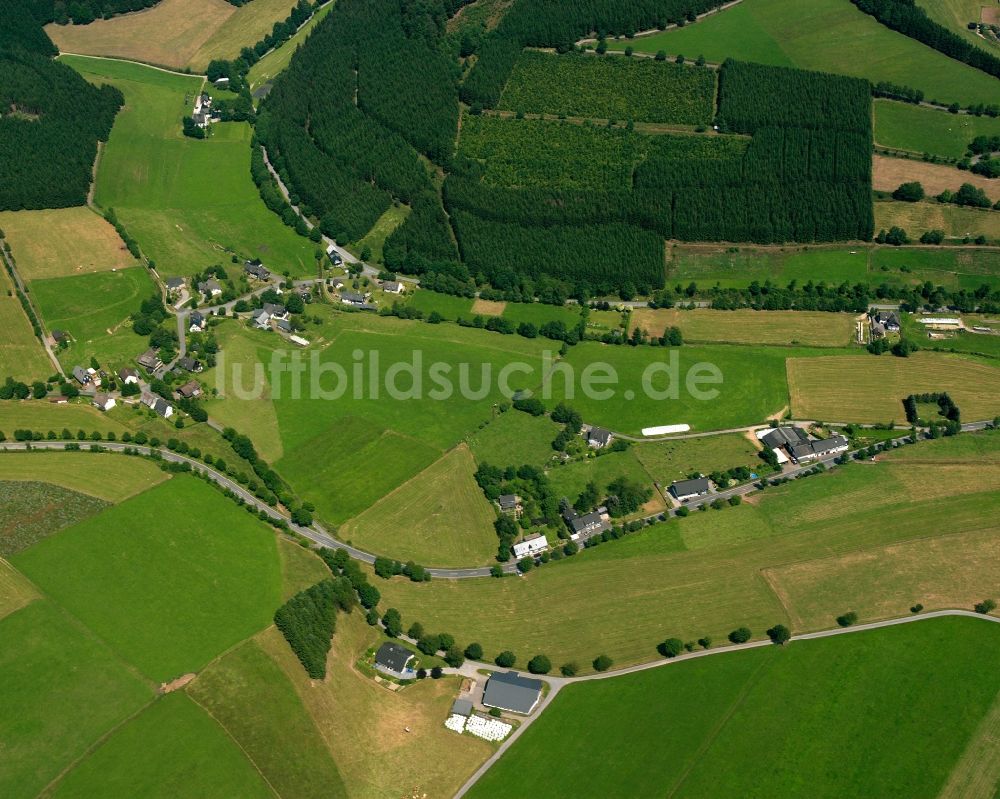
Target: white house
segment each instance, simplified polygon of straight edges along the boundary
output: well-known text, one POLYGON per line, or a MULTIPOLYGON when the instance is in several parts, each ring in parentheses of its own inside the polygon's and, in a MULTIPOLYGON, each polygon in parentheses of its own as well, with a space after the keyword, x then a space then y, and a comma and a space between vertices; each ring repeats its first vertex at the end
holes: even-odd
POLYGON ((116 400, 107 393, 100 392, 95 395, 92 401, 93 405, 102 411, 107 411, 116 406, 116 400))
POLYGON ((515 557, 519 559, 525 557, 537 555, 547 550, 549 546, 546 536, 540 535, 515 544, 514 543, 513 550, 515 557))
POLYGON ((123 384, 139 384, 139 375, 137 370, 127 367, 119 370, 118 374, 119 378, 123 384))

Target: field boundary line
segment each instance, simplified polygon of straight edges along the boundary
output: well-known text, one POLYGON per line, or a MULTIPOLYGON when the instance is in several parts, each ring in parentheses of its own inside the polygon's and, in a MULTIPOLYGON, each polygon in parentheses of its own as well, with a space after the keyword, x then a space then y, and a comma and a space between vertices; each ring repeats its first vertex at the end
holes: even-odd
POLYGON ((1000 777, 1000 693, 999 691, 990 709, 977 726, 951 771, 936 799, 992 799, 1000 777))
POLYGON ((280 799, 282 798, 282 794, 278 791, 262 771, 253 758, 222 722, 207 708, 185 689, 184 692, 188 699, 198 707, 217 725, 242 753, 274 795, 280 799))
POLYGON ((691 757, 690 761, 675 781, 666 795, 668 799, 676 795, 699 762, 715 742, 733 715, 745 702, 749 694, 762 677, 764 673, 772 664, 772 659, 764 659, 745 681, 738 694, 722 716, 716 723, 691 757))
POLYGON ((104 56, 80 53, 69 51, 60 51, 59 56, 65 55, 83 58, 108 61, 114 61, 134 64, 166 73, 184 77, 200 77, 204 80, 208 75, 192 72, 187 72, 179 71, 147 62, 131 59, 122 58, 110 56, 104 56))

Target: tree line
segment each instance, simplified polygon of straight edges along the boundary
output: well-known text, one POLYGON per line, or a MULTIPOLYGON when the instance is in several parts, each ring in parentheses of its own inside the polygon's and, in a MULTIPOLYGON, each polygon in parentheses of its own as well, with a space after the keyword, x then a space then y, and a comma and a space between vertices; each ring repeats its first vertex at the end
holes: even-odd
POLYGON ((851 0, 860 10, 872 16, 881 23, 944 54, 1000 79, 1000 58, 977 46, 928 17, 926 11, 916 4, 915 0, 851 0))

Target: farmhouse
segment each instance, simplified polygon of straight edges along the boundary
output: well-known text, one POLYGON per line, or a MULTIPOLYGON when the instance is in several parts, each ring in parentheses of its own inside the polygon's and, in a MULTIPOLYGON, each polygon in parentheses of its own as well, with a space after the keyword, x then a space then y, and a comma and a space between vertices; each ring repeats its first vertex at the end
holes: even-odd
POLYGON ((707 478, 701 477, 699 478, 673 482, 669 490, 670 492, 679 502, 684 502, 689 500, 709 493, 711 489, 710 481, 707 478))
POLYGON ((482 702, 487 706, 525 715, 530 714, 534 709, 540 700, 543 684, 541 680, 525 678, 514 672, 498 672, 491 675, 486 685, 482 702))
POLYGON ((597 427, 593 427, 588 430, 587 434, 587 442, 590 447, 597 449, 602 448, 610 444, 613 439, 613 434, 609 431, 605 429, 597 427))
POLYGON ((848 447, 848 441, 844 436, 836 435, 826 439, 813 441, 808 440, 789 447, 789 454, 796 463, 806 462, 820 457, 846 451, 848 447))
POLYGON ((124 384, 139 384, 139 375, 138 371, 132 368, 126 367, 119 370, 117 374, 120 380, 124 384))
POLYGON ((253 260, 249 260, 244 263, 244 272, 251 277, 263 281, 270 280, 271 274, 262 264, 258 258, 253 260))
POLYGON ((575 541, 582 536, 587 537, 607 531, 610 527, 610 521, 606 509, 602 507, 593 512, 580 516, 565 498, 562 503, 564 520, 571 530, 571 539, 575 541))
POLYGON ((761 437, 762 442, 771 449, 778 449, 794 446, 809 441, 808 436, 806 432, 799 428, 790 426, 779 427, 764 433, 761 437))
POLYGON ((203 371, 203 366, 201 362, 196 359, 188 357, 182 357, 176 362, 179 369, 189 372, 199 373, 199 372, 203 371))
POLYGON ((163 364, 156 349, 149 349, 137 358, 138 364, 149 371, 155 371, 161 368, 163 364))
POLYGON ((210 278, 210 280, 198 282, 198 291, 207 297, 212 298, 222 294, 222 286, 215 280, 210 278))
POLYGON ((79 366, 75 366, 72 371, 73 377, 82 385, 88 385, 91 381, 91 377, 86 370, 79 366))
POLYGON ((515 494, 500 495, 497 499, 497 503, 501 512, 507 514, 512 514, 516 517, 519 517, 522 510, 521 497, 515 494))
POLYGON ((195 380, 191 380, 177 388, 177 394, 186 399, 189 399, 197 397, 201 395, 202 391, 200 384, 195 380))
POLYGON ((397 644, 390 642, 385 642, 377 651, 375 657, 375 668, 394 677, 405 679, 414 672, 409 663, 416 657, 409 650, 397 644))
POLYGON ((379 285, 384 292, 398 295, 404 293, 405 287, 403 283, 396 281, 382 281, 379 285))
POLYGON ((891 332, 899 332, 901 328, 899 317, 895 311, 885 310, 873 310, 870 315, 870 320, 873 337, 880 338, 891 332))
POLYGON ((517 559, 536 555, 548 549, 549 545, 547 539, 544 535, 539 535, 517 543, 513 547, 513 553, 517 559))
POLYGON ((190 317, 190 326, 189 328, 190 332, 200 332, 204 330, 206 325, 206 320, 203 314, 195 310, 190 317))
POLYGON ((102 411, 107 411, 116 406, 116 400, 107 393, 100 392, 94 395, 92 403, 93 405, 102 411))

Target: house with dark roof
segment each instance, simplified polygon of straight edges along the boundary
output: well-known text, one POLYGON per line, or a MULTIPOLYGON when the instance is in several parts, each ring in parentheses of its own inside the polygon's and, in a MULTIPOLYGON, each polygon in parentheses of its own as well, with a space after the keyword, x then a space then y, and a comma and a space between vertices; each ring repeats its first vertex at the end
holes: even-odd
POLYGON ((330 244, 327 248, 326 252, 332 263, 339 266, 343 263, 343 259, 333 244, 330 244))
POLYGON ((803 443, 808 441, 808 434, 800 428, 792 426, 774 428, 760 439, 768 448, 773 449, 789 448, 803 443))
POLYGON ((382 290, 387 293, 398 294, 404 293, 405 287, 403 283, 398 281, 382 281, 379 285, 382 290))
POLYGON ((541 680, 526 678, 514 672, 496 672, 491 675, 486 684, 482 701, 484 705, 524 715, 528 715, 534 710, 541 698, 543 684, 541 680))
POLYGON ((249 260, 244 263, 244 272, 249 276, 259 280, 265 281, 270 280, 271 274, 262 264, 258 258, 253 260, 249 260))
POLYGON ((210 279, 206 281, 199 282, 197 287, 199 292, 210 298, 223 294, 221 284, 216 280, 210 279))
POLYGON ((262 330, 270 328, 270 316, 265 310, 260 310, 255 312, 254 312, 251 318, 255 327, 262 330))
POLYGON ((350 291, 342 291, 340 295, 342 304, 348 305, 356 307, 361 307, 366 305, 369 295, 359 293, 350 291))
POLYGON ((289 320, 285 319, 279 319, 275 321, 275 327, 280 331, 287 334, 291 334, 293 332, 293 328, 292 324, 289 320))
POLYGON ((175 391, 179 396, 186 399, 191 399, 200 396, 202 393, 201 385, 195 380, 191 380, 181 386, 175 391))
POLYGON ((564 498, 562 515, 564 520, 571 531, 571 539, 575 541, 581 537, 589 538, 594 535, 602 533, 610 529, 610 519, 605 508, 601 507, 594 511, 583 515, 578 514, 576 510, 564 498))
POLYGON ((602 448, 610 444, 613 439, 613 434, 609 431, 603 428, 597 427, 593 427, 588 430, 586 437, 588 445, 593 448, 598 449, 602 448))
POLYGON ((155 371, 161 368, 163 364, 156 349, 150 349, 136 358, 139 365, 150 371, 155 371))
POLYGON ((502 513, 514 515, 516 519, 522 511, 521 497, 516 494, 506 494, 498 497, 496 501, 499 508, 502 513))
POLYGON ((132 368, 127 367, 119 370, 117 374, 120 380, 124 384, 139 384, 139 375, 138 371, 132 368))
POLYGON ((161 397, 147 392, 141 396, 141 402, 159 415, 164 418, 169 418, 173 413, 173 406, 161 397))
POLYGON ((822 457, 846 451, 849 446, 848 440, 843 435, 836 435, 827 439, 806 441, 789 448, 789 452, 795 463, 802 463, 822 457))
POLYGON ((414 671, 410 665, 415 656, 411 651, 396 643, 390 642, 384 642, 375 654, 375 668, 394 677, 405 679, 412 675, 414 671))
POLYGON ((73 367, 72 372, 73 377, 82 385, 88 385, 91 381, 91 376, 84 368, 78 365, 73 367))
POLYGON ((467 717, 471 716, 473 709, 473 702, 469 699, 459 697, 455 700, 451 709, 451 714, 467 717))
POLYGON ((108 394, 103 392, 98 392, 94 397, 92 401, 93 405, 102 411, 107 411, 116 406, 116 400, 108 394))
POLYGON ((177 366, 183 371, 197 373, 203 371, 203 365, 199 360, 188 357, 183 357, 177 360, 177 366))
POLYGON ((64 341, 68 341, 70 338, 69 334, 65 331, 58 329, 52 329, 51 336, 52 343, 56 345, 60 344, 64 341))
POLYGON ((901 328, 900 320, 897 312, 888 310, 876 310, 870 314, 873 330, 877 324, 884 332, 899 332, 901 328))
POLYGON ((197 311, 195 311, 189 316, 190 324, 189 328, 190 332, 200 332, 204 330, 206 326, 206 319, 204 315, 197 311))
POLYGON ((707 478, 701 477, 697 478, 673 482, 669 490, 672 495, 680 502, 684 502, 694 498, 708 494, 711 490, 711 484, 707 478))
POLYGON ((185 279, 182 277, 173 277, 167 279, 165 282, 167 292, 173 294, 181 291, 185 287, 186 283, 185 279))
POLYGON ((272 319, 288 319, 288 312, 284 305, 269 303, 264 303, 262 309, 272 319))

